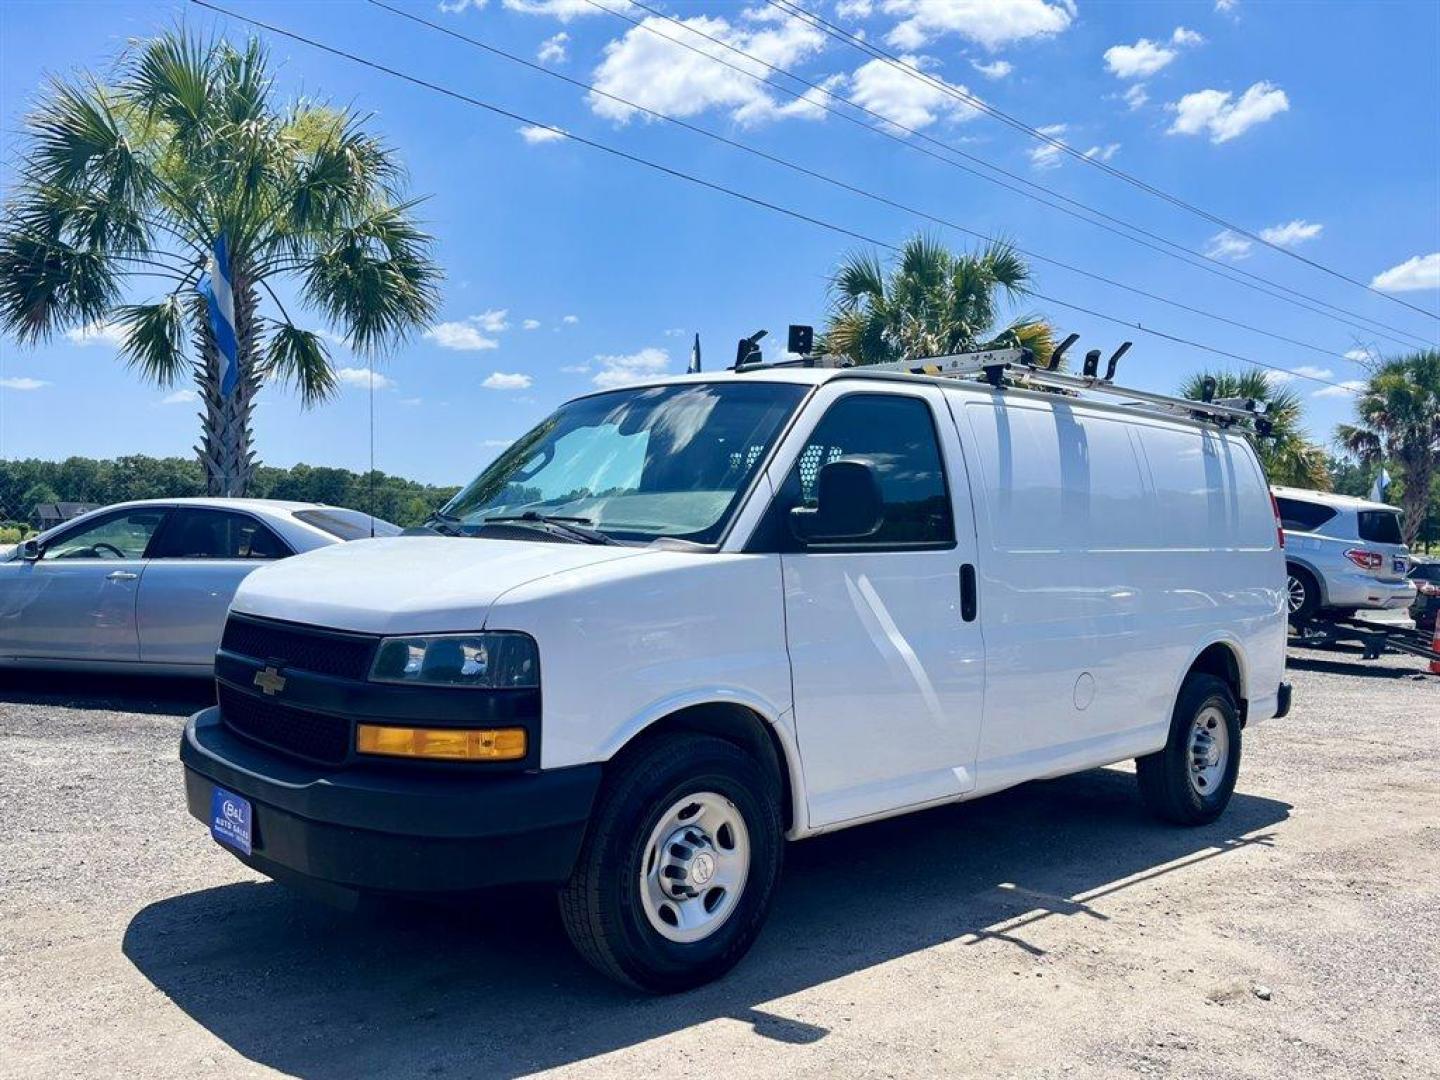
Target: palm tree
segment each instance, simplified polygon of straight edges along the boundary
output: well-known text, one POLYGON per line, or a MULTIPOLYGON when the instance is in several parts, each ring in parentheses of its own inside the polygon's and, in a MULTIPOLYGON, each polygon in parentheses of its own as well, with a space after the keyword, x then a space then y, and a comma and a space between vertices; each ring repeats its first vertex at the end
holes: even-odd
POLYGON ((240 48, 176 31, 130 45, 122 54, 113 79, 53 80, 28 120, 16 185, 0 222, 0 326, 30 344, 66 329, 111 324, 124 335, 120 355, 146 379, 163 386, 192 379, 203 404, 199 456, 211 494, 242 495, 255 473, 251 420, 256 392, 270 379, 293 384, 307 406, 325 400, 338 385, 324 334, 294 324, 279 293, 313 310, 355 351, 373 356, 397 344, 436 311, 439 269, 430 258, 431 240, 418 227, 391 149, 364 128, 365 117, 305 100, 277 107, 265 49, 253 38, 240 48), (222 357, 197 283, 219 241, 230 265, 217 268, 232 282, 239 377, 230 393, 221 393, 222 357), (126 302, 126 290, 160 281, 164 291, 140 303, 126 302))
POLYGON ((1407 544, 1414 547, 1424 523, 1433 480, 1440 467, 1436 462, 1440 455, 1440 350, 1428 350, 1380 363, 1372 368, 1366 385, 1356 402, 1357 425, 1337 425, 1336 440, 1363 464, 1374 465, 1388 461, 1396 465, 1402 485, 1401 504, 1404 510, 1403 535, 1407 544))
POLYGON ((1196 400, 1203 398, 1206 380, 1215 379, 1215 396, 1254 399, 1265 403, 1265 416, 1271 425, 1269 435, 1254 440, 1256 451, 1270 483, 1320 490, 1330 490, 1331 479, 1326 456, 1322 447, 1305 437, 1302 426, 1303 407, 1300 395, 1285 386, 1263 371, 1252 369, 1240 374, 1225 372, 1200 372, 1189 378, 1181 388, 1182 396, 1196 400))
POLYGON ((823 351, 864 364, 929 357, 979 349, 1022 346, 1030 348, 1041 366, 1048 364, 1054 345, 1051 327, 1036 316, 1023 316, 997 331, 999 294, 1012 301, 1024 295, 1031 275, 1025 262, 1009 245, 995 243, 974 253, 954 253, 932 239, 919 234, 906 242, 895 263, 888 268, 871 252, 855 252, 847 256, 830 281, 832 309, 823 337, 823 351))

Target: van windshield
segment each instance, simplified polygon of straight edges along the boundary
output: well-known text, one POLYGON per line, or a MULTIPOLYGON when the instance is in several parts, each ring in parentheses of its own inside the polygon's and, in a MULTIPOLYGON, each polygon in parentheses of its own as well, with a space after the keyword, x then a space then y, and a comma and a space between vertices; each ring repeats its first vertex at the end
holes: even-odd
POLYGON ((440 512, 446 524, 467 535, 479 531, 489 521, 529 514, 572 520, 613 539, 645 541, 667 536, 703 544, 718 541, 752 478, 807 389, 800 385, 755 382, 682 384, 617 390, 569 402, 517 441, 440 512))

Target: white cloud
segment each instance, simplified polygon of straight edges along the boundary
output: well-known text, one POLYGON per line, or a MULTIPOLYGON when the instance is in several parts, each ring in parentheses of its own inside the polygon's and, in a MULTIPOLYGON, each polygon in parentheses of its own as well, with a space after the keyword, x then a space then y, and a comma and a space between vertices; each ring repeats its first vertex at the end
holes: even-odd
POLYGON ((650 347, 632 354, 618 355, 596 355, 595 361, 599 368, 591 381, 598 387, 607 388, 622 386, 666 373, 669 365, 669 356, 666 350, 650 347))
POLYGON ((461 351, 475 351, 499 348, 499 342, 484 335, 488 333, 498 333, 508 329, 508 309, 491 309, 462 321, 444 322, 431 327, 423 336, 443 348, 461 351))
POLYGON ((500 390, 519 390, 528 389, 533 383, 532 377, 522 373, 513 373, 495 372, 485 378, 480 385, 486 388, 500 390))
POLYGON ((1149 101, 1147 89, 1143 83, 1136 83, 1129 87, 1122 96, 1129 108, 1133 111, 1142 107, 1149 101))
MULTIPOLYGON (((673 23, 652 16, 607 45, 593 80, 597 89, 668 116, 691 117, 713 109, 723 110, 741 124, 755 124, 788 116, 814 118, 824 114, 811 99, 780 102, 759 83, 741 72, 714 62, 712 56, 763 78, 768 73, 763 63, 787 69, 821 50, 827 38, 807 21, 746 10, 735 24, 722 17, 699 15, 673 23), (764 62, 749 62, 700 34, 725 43, 764 62)), ((637 110, 594 92, 587 97, 592 112, 623 124, 632 118, 637 110)))
MULTIPOLYGON (((976 109, 945 90, 945 86, 966 95, 970 93, 964 86, 946 82, 937 76, 921 79, 883 59, 877 58, 866 63, 856 70, 850 80, 850 100, 894 123, 917 131, 942 119, 960 122, 976 116, 976 109)), ((933 62, 927 58, 908 55, 900 58, 905 64, 922 70, 933 62)))
POLYGON ((568 22, 573 18, 603 13, 600 7, 587 3, 583 0, 503 0, 503 6, 507 9, 525 14, 553 16, 563 22, 568 22))
POLYGON ((1058 141, 1041 143, 1032 147, 1028 152, 1032 165, 1038 169, 1047 169, 1059 167, 1064 148, 1056 142, 1063 142, 1060 137, 1067 131, 1067 124, 1052 124, 1038 128, 1039 132, 1058 141))
POLYGON ((1171 36, 1171 43, 1178 47, 1195 47, 1205 44, 1206 39, 1199 33, 1182 26, 1177 26, 1171 36))
POLYGON ((1283 90, 1268 82, 1262 81, 1252 85, 1235 101, 1231 92, 1208 89, 1185 95, 1177 102, 1166 106, 1177 114, 1168 133, 1192 135, 1208 133, 1212 143, 1219 144, 1239 136, 1252 127, 1288 110, 1289 102, 1283 90))
POLYGON ((1343 356, 1348 360, 1358 363, 1362 363, 1374 361, 1379 359, 1379 355, 1377 351, 1367 345, 1349 350, 1343 356))
POLYGON ((1372 279, 1371 286, 1381 290, 1399 292, 1440 288, 1440 252, 1420 256, 1415 256, 1377 275, 1372 279))
POLYGON ((1308 222, 1302 219, 1296 219, 1287 223, 1262 229, 1260 235, 1266 242, 1282 246, 1294 246, 1319 236, 1323 230, 1323 224, 1308 222))
POLYGON ((1105 162, 1112 160, 1120 148, 1120 143, 1110 143, 1102 146, 1098 145, 1093 146, 1084 152, 1084 157, 1105 162))
POLYGON ((1364 390, 1367 384, 1365 380, 1357 379, 1353 380, 1346 380, 1334 386, 1324 386, 1314 391, 1311 396, 1316 398, 1349 397, 1355 392, 1364 390))
POLYGON ((1275 371, 1266 373, 1267 380, 1276 383, 1287 383, 1296 378, 1323 379, 1330 379, 1334 374, 1332 370, 1311 365, 1301 365, 1284 372, 1275 371))
POLYGON ((588 374, 591 369, 589 364, 577 364, 573 365, 567 365, 560 368, 561 372, 568 374, 588 374))
POLYGON ((192 403, 199 400, 199 396, 198 392, 192 389, 181 389, 170 394, 161 399, 160 405, 175 405, 192 403))
POLYGON ((972 66, 982 75, 990 79, 1003 79, 1013 72, 1013 65, 1003 59, 987 63, 972 60, 972 66))
POLYGON ((522 329, 528 331, 532 331, 540 328, 541 323, 538 319, 528 318, 522 321, 522 329))
POLYGON ((537 58, 541 63, 554 64, 564 63, 568 58, 567 47, 569 40, 569 34, 562 31, 544 40, 537 51, 537 58))
POLYGON ((481 443, 485 448, 502 449, 510 446, 515 440, 499 439, 486 439, 481 443))
POLYGON ((487 0, 440 0, 438 8, 442 13, 451 14, 461 13, 470 8, 478 11, 486 6, 487 0))
POLYGON ((566 136, 563 129, 538 125, 528 125, 517 129, 522 138, 527 144, 536 145, 563 140, 566 136))
POLYGON ((1234 261, 1248 257, 1253 247, 1252 241, 1229 230, 1224 230, 1211 237, 1203 253, 1212 258, 1230 259, 1234 261))
MULTIPOLYGON (((343 386, 354 387, 364 389, 371 385, 371 373, 367 368, 347 367, 336 368, 336 376, 339 383, 343 386)), ((373 375, 373 385, 375 389, 380 390, 393 389, 397 384, 382 373, 376 372, 373 375)))
POLYGON ((884 0, 882 10, 901 19, 885 38, 890 44, 906 50, 917 49, 945 34, 958 34, 992 51, 1010 43, 1064 32, 1076 16, 1074 0, 898 0, 884 0))
POLYGON ((687 335, 687 330, 683 328, 668 328, 663 331, 663 335, 667 337, 679 337, 687 335))
POLYGON ((874 13, 874 0, 838 0, 836 7, 836 14, 842 19, 860 19, 867 18, 874 13))
POLYGON ((1214 9, 1217 13, 1226 14, 1233 14, 1238 6, 1238 0, 1215 0, 1214 9))
POLYGON ((118 323, 93 323, 86 326, 66 331, 64 336, 72 343, 79 346, 101 345, 119 349, 123 344, 125 339, 125 329, 118 323))
POLYGON ((34 391, 50 385, 48 381, 41 380, 29 377, 9 377, 0 379, 0 388, 17 391, 34 391))
POLYGON ((579 317, 573 314, 567 314, 562 317, 562 323, 569 325, 579 324, 579 317))
POLYGON ((1118 78, 1144 78, 1157 73, 1173 61, 1179 55, 1176 50, 1142 37, 1132 45, 1115 45, 1107 49, 1103 55, 1107 69, 1118 78))
POLYGON ((411 397, 407 398, 402 398, 399 402, 401 405, 413 407, 421 404, 423 399, 419 397, 411 397))

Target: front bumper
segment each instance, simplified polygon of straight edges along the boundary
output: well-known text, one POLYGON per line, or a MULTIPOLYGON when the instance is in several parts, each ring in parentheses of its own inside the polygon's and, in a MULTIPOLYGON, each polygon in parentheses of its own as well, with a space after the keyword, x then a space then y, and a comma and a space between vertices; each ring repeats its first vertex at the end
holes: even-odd
POLYGON ((188 809, 195 818, 209 825, 212 791, 218 785, 252 802, 252 855, 225 848, 243 862, 271 877, 301 885, 404 894, 466 891, 508 883, 564 881, 573 869, 600 780, 599 764, 555 770, 467 775, 463 767, 418 768, 380 763, 342 769, 306 763, 244 741, 223 727, 216 707, 197 712, 187 723, 181 743, 188 809))

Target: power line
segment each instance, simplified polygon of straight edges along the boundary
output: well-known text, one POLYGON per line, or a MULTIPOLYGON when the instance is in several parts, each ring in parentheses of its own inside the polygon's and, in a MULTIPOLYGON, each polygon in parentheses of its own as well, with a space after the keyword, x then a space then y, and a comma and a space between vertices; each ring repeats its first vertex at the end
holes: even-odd
POLYGON ((380 0, 368 0, 372 5, 536 72, 754 156, 771 163, 845 191, 877 202, 991 244, 1005 244, 1026 257, 1175 308, 1337 359, 1351 360, 1340 352, 1264 329, 1157 294, 1049 256, 1032 251, 867 189, 859 187, 767 152, 709 129, 655 110, 425 18, 380 0))
POLYGON ((886 117, 825 87, 777 66, 704 31, 637 0, 625 2, 777 74, 793 80, 827 98, 849 106, 879 121, 875 126, 666 33, 648 23, 593 0, 584 0, 588 5, 764 85, 812 105, 847 122, 891 140, 900 145, 1147 248, 1247 288, 1407 348, 1430 345, 1428 340, 1369 316, 1365 316, 1228 264, 1074 199, 1058 191, 1007 170, 983 158, 886 117), (911 142, 890 129, 901 131, 1086 212, 1080 213, 911 142), (1409 339, 1404 340, 1372 328, 1380 327, 1409 339), (1159 247, 1139 237, 1146 237, 1175 250, 1159 247), (1374 325, 1364 326, 1349 320, 1356 318, 1374 325), (1104 221, 1085 216, 1090 213, 1104 221))
POLYGON ((1380 290, 1371 285, 1271 241, 1099 159, 1087 155, 1064 142, 963 90, 928 74, 897 56, 852 34, 791 0, 765 0, 768 5, 788 16, 809 24, 831 37, 884 62, 893 68, 936 88, 1005 124, 1107 173, 1153 196, 1333 277, 1433 319, 1440 320, 1440 315, 1380 290))
MULTIPOLYGON (((194 5, 311 47, 521 124, 545 128, 566 139, 630 162, 805 223, 896 253, 901 251, 900 247, 849 228, 726 186, 540 121, 437 83, 407 73, 309 37, 224 8, 207 0, 188 0, 194 5)), ((1037 293, 1029 293, 1036 298, 1220 356, 1353 392, 1352 388, 1336 382, 1258 361, 1221 349, 1164 332, 1037 293)))

